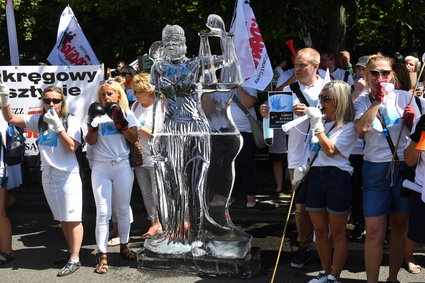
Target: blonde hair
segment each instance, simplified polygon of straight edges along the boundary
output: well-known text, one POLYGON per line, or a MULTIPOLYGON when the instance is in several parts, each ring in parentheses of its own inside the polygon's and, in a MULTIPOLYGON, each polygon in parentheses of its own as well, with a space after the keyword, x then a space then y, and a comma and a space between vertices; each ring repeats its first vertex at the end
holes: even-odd
POLYGON ((109 79, 102 83, 99 88, 97 92, 97 102, 101 103, 102 89, 104 87, 108 87, 112 89, 119 94, 118 103, 118 104, 124 113, 126 113, 129 109, 129 105, 128 101, 127 96, 123 87, 119 82, 114 79, 109 79))
POLYGON ((298 51, 297 56, 300 56, 305 54, 309 56, 309 62, 314 65, 319 65, 320 63, 320 55, 318 51, 312 48, 303 48, 298 51))
MULTIPOLYGON (((48 92, 55 92, 60 94, 62 102, 60 111, 58 116, 61 117, 66 117, 68 114, 68 110, 66 101, 62 90, 60 87, 55 86, 51 85, 53 86, 49 86, 43 90, 41 97, 43 99, 44 99, 44 95, 48 92)), ((47 112, 46 111, 43 106, 43 113, 47 112)))
MULTIPOLYGON (((366 86, 369 88, 373 87, 369 85, 369 82, 370 72, 372 69, 372 64, 373 64, 378 61, 383 61, 388 62, 391 72, 392 70, 393 62, 390 57, 385 56, 380 53, 376 53, 378 54, 371 55, 368 60, 366 64, 366 70, 365 68, 366 78, 366 86)), ((391 78, 389 81, 389 82, 394 83, 394 76, 391 76, 391 78)))
POLYGON ((132 81, 131 86, 133 89, 136 88, 142 90, 140 91, 152 92, 154 91, 150 84, 150 80, 151 78, 150 74, 145 72, 146 73, 141 73, 137 74, 134 76, 132 81))
POLYGON ((333 80, 325 85, 321 91, 327 90, 329 95, 333 98, 336 106, 335 113, 336 118, 335 123, 336 123, 336 127, 340 127, 349 122, 354 120, 354 107, 351 96, 351 88, 346 82, 338 80, 333 80))

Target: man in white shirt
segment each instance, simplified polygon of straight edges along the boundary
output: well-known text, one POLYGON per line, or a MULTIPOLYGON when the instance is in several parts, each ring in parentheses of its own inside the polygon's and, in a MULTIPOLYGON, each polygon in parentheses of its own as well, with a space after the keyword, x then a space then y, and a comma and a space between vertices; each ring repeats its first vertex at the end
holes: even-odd
POLYGON ((352 75, 348 72, 342 69, 336 67, 336 64, 335 53, 330 51, 325 51, 320 53, 320 69, 324 70, 329 69, 330 76, 332 80, 341 80, 348 83, 351 87, 353 85, 354 81, 352 75))
MULTIPOLYGON (((294 74, 295 82, 285 87, 283 91, 293 92, 293 107, 294 117, 306 115, 308 106, 317 106, 318 102, 318 97, 325 82, 317 73, 320 61, 320 55, 315 49, 309 48, 305 48, 298 51, 297 55, 294 61, 294 74)), ((298 234, 298 240, 300 247, 291 262, 291 266, 295 268, 301 268, 311 259, 311 252, 309 248, 312 242, 313 228, 308 214, 305 208, 305 195, 304 188, 300 187, 295 198, 295 217, 298 234)), ((301 157, 305 147, 305 142, 309 129, 309 121, 307 120, 290 130, 288 134, 288 167, 291 181, 293 179, 294 169, 302 163, 301 157)), ((263 117, 268 117, 268 106, 263 104, 259 109, 263 117)))

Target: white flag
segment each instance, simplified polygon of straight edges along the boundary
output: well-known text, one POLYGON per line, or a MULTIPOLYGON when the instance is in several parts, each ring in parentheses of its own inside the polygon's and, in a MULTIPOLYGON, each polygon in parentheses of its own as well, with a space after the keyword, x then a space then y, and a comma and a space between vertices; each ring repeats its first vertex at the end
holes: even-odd
POLYGON ((11 65, 15 66, 19 66, 20 65, 19 60, 19 55, 17 39, 14 13, 13 0, 5 0, 6 13, 7 23, 8 34, 9 44, 10 55, 11 65))
POLYGON ((58 29, 57 40, 53 49, 47 59, 52 65, 101 65, 85 36, 71 8, 68 5, 62 13, 58 29))
POLYGON ((235 44, 237 56, 241 68, 242 76, 245 81, 244 86, 255 88, 259 90, 264 90, 273 78, 273 72, 267 52, 259 27, 252 9, 248 0, 236 0, 236 4, 231 26, 230 31, 235 33, 235 44))

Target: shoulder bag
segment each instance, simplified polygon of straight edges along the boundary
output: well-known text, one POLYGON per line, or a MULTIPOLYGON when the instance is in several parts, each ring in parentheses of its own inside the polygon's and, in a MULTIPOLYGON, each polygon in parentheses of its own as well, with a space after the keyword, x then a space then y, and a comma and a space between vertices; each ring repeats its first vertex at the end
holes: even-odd
POLYGON ((236 95, 232 98, 238 106, 246 115, 249 121, 253 135, 254 141, 257 148, 261 149, 266 147, 267 145, 264 139, 263 135, 262 122, 255 119, 251 114, 248 109, 244 106, 236 95))

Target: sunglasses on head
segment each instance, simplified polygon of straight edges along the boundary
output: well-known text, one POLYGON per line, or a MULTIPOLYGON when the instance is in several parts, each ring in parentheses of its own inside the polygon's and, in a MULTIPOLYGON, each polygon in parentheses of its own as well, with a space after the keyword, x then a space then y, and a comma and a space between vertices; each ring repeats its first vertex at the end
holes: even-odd
POLYGON ((51 104, 52 101, 54 104, 58 104, 62 102, 62 99, 51 99, 45 98, 44 100, 43 98, 43 103, 48 104, 48 105, 51 104))
POLYGON ((324 102, 329 102, 334 100, 334 98, 330 98, 327 96, 325 96, 321 94, 319 96, 319 100, 322 100, 324 102))
POLYGON ((376 77, 380 75, 382 75, 382 77, 387 77, 391 72, 391 70, 385 70, 381 71, 377 70, 371 70, 370 72, 371 76, 376 77))
POLYGON ((107 79, 109 80, 106 80, 100 83, 100 86, 109 85, 113 85, 113 82, 116 80, 112 79, 107 79))

